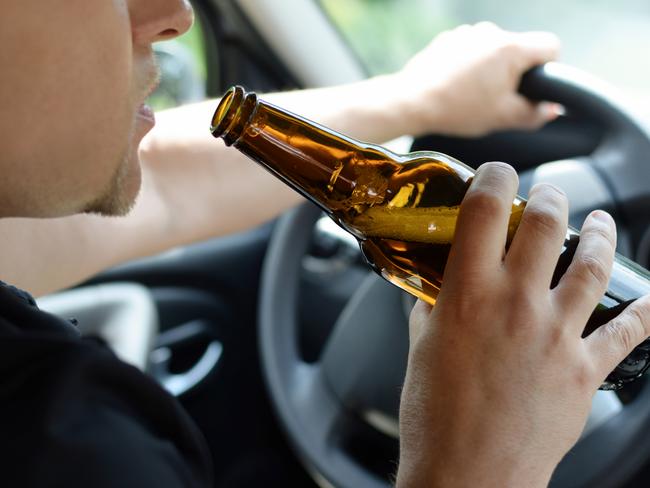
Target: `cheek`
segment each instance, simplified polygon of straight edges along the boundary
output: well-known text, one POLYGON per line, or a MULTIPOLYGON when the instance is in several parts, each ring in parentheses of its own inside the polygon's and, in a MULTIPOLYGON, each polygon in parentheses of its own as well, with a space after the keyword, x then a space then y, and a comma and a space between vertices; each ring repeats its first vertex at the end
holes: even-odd
POLYGON ((13 46, 0 55, 0 67, 11 66, 0 82, 0 104, 6 108, 0 120, 0 141, 4 152, 2 164, 12 165, 12 178, 30 182, 29 188, 38 191, 60 189, 61 196, 83 200, 102 190, 127 153, 134 122, 134 93, 130 24, 123 2, 99 0, 56 0, 48 4, 49 13, 46 17, 28 2, 12 2, 23 5, 15 18, 28 19, 13 30, 9 22, 0 22, 0 46, 13 46))
MULTIPOLYGON (((87 58, 88 64, 94 64, 94 68, 88 76, 76 80, 81 93, 76 95, 73 89, 69 93, 70 97, 84 105, 82 110, 74 114, 78 118, 74 125, 80 136, 74 144, 74 153, 69 157, 84 168, 85 182, 95 188, 102 186, 108 176, 113 175, 116 165, 120 164, 129 150, 134 130, 135 118, 134 108, 136 104, 131 81, 132 66, 131 61, 131 52, 114 41, 115 48, 111 49, 104 45, 104 52, 99 52, 97 58, 87 58)), ((70 111, 69 107, 59 107, 63 111, 70 111)), ((71 81, 70 86, 75 86, 71 81)))

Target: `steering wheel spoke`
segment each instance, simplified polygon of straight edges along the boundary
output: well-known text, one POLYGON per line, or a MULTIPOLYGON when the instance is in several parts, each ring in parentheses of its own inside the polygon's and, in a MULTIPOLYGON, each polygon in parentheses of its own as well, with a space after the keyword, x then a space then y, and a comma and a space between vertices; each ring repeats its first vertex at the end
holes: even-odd
POLYGON ((361 413, 373 411, 397 418, 399 403, 399 394, 405 373, 408 350, 408 323, 402 305, 402 292, 372 272, 367 277, 346 306, 339 318, 324 350, 320 363, 327 381, 342 403, 349 409, 361 413))
POLYGON ((312 364, 303 363, 295 369, 293 380, 294 384, 290 399, 295 406, 298 413, 297 418, 301 423, 300 428, 303 434, 308 434, 318 448, 325 455, 334 447, 337 441, 340 426, 343 420, 344 412, 336 396, 332 392, 324 376, 321 368, 312 364))

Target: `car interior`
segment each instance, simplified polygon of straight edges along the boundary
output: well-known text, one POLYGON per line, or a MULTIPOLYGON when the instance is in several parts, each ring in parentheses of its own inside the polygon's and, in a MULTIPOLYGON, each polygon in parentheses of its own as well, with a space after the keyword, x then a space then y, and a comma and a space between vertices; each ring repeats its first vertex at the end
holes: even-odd
MULTIPOLYGON (((181 402, 201 429, 211 450, 217 487, 283 486, 288 487, 386 488, 392 485, 398 459, 397 412, 408 350, 408 315, 414 299, 372 273, 363 260, 356 242, 312 205, 306 203, 275 220, 244 233, 208 240, 112 268, 77 288, 38 299, 40 307, 78 320, 83 334, 100 337, 121 357, 152 376, 181 402)), ((259 93, 356 81, 391 67, 371 65, 372 55, 384 62, 381 41, 361 49, 355 44, 365 22, 386 30, 373 15, 384 12, 383 22, 400 23, 393 13, 412 10, 404 22, 413 22, 420 9, 432 14, 432 20, 414 44, 431 38, 449 23, 492 20, 514 30, 554 28, 554 23, 531 22, 541 15, 540 7, 517 5, 512 0, 500 18, 487 0, 358 0, 347 2, 308 0, 192 0, 198 18, 188 40, 166 42, 157 47, 164 81, 154 98, 161 108, 220 95, 235 83, 259 93)), ((531 99, 558 102, 566 112, 555 121, 535 132, 506 131, 471 140, 430 134, 416 139, 404 137, 386 144, 397 152, 432 150, 446 153, 474 167, 486 161, 499 160, 513 164, 520 174, 522 197, 538 181, 552 182, 565 190, 571 203, 571 224, 578 229, 585 216, 596 207, 609 211, 617 219, 620 253, 647 267, 650 255, 650 117, 643 117, 643 102, 631 103, 624 89, 616 89, 570 59, 532 70, 523 78, 520 91, 531 99)), ((586 429, 577 445, 559 466, 551 482, 551 487, 644 487, 650 484, 650 386, 643 378, 616 392, 597 392, 586 429)), ((609 12, 606 2, 569 1, 552 3, 595 22, 609 12)), ((650 8, 643 2, 626 1, 618 8, 633 17, 649 32, 650 8)), ((557 22, 563 28, 573 28, 566 19, 557 22)), ((386 42, 398 43, 391 33, 386 42)), ((606 30, 605 36, 623 36, 606 30)))

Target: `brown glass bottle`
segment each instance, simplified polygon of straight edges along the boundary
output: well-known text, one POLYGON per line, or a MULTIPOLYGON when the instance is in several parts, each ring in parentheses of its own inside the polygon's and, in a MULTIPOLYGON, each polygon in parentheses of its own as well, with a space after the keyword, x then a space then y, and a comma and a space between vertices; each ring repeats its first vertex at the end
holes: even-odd
MULTIPOLYGON (((357 141, 258 99, 254 93, 247 93, 240 87, 233 87, 221 100, 212 121, 212 133, 256 161, 290 186, 315 203, 339 225, 357 238, 364 256, 374 270, 389 281, 410 293, 432 304, 436 301, 452 239, 459 207, 474 172, 471 168, 448 156, 435 152, 421 152, 399 155, 379 146, 357 141)), ((585 334, 611 319, 633 300, 650 291, 650 276, 647 271, 617 255, 609 288, 588 323, 585 334)), ((650 342, 645 341, 607 379, 604 388, 616 388, 642 374, 650 364, 650 342)), ((578 234, 570 228, 554 279, 556 283, 570 263, 578 241, 578 234)), ((508 236, 514 235, 526 202, 519 198, 514 201, 508 236)))

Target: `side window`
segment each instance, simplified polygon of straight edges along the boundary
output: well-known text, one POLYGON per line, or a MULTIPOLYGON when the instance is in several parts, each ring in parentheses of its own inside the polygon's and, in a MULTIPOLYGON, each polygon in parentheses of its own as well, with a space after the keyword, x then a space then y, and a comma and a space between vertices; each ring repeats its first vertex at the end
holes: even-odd
POLYGON ((154 51, 160 66, 162 75, 160 87, 150 96, 149 104, 156 110, 161 110, 204 99, 206 94, 207 65, 204 31, 198 14, 191 30, 179 38, 155 44, 154 51))
POLYGON ((505 29, 514 31, 547 30, 556 33, 562 41, 561 61, 587 71, 611 83, 624 91, 650 114, 650 69, 645 61, 650 40, 650 5, 647 0, 622 0, 616 3, 609 0, 546 0, 542 2, 529 2, 516 0, 368 0, 319 0, 323 9, 366 66, 371 75, 396 70, 439 32, 466 23, 471 24, 481 21, 491 21, 505 29))
POLYGON ((337 0, 320 0, 324 10, 365 65, 370 75, 385 73, 397 70, 414 54, 426 45, 437 33, 455 26, 458 22, 454 15, 442 6, 440 1, 424 0, 348 0, 344 2, 337 0))

